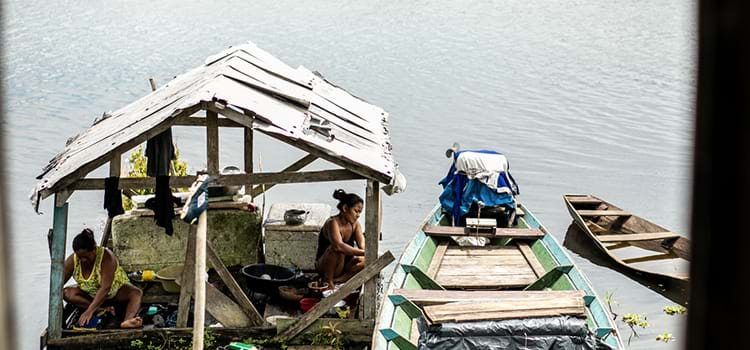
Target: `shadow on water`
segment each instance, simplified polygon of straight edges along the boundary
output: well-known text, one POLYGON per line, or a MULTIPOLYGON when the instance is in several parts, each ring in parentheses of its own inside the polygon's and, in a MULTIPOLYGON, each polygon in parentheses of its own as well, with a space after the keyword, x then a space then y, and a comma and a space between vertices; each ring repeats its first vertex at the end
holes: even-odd
POLYGON ((597 247, 587 235, 572 221, 567 230, 563 244, 567 248, 596 265, 614 270, 628 277, 646 287, 683 306, 687 306, 688 296, 688 283, 678 281, 665 277, 643 274, 625 267, 617 263, 611 258, 597 247))

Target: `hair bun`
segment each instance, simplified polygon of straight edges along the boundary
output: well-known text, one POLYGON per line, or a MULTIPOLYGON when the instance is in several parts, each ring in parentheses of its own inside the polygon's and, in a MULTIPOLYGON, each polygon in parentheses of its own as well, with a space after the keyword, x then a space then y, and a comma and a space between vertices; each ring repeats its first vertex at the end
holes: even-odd
POLYGON ((90 228, 87 228, 83 229, 82 233, 89 237, 93 239, 94 237, 94 233, 90 228))
POLYGON ((334 199, 343 200, 346 196, 346 192, 342 189, 338 189, 334 191, 333 196, 334 199))

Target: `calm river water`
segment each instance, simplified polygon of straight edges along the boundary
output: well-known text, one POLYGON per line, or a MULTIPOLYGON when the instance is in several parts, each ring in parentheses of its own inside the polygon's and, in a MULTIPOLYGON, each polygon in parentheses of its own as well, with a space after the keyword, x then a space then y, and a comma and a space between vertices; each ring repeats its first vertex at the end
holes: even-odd
MULTIPOLYGON (((399 254, 440 193, 437 182, 449 165, 442 151, 456 141, 466 148, 491 148, 507 153, 524 201, 562 243, 570 219, 561 199, 563 193, 593 193, 675 231, 687 233, 688 225, 695 77, 696 24, 693 5, 688 1, 670 0, 576 1, 371 1, 367 2, 323 1, 312 4, 286 0, 205 2, 165 1, 49 1, 27 0, 4 3, 5 131, 9 169, 3 171, 10 190, 15 291, 22 348, 34 348, 46 323, 49 263, 45 236, 51 224, 52 200, 42 203, 43 216, 34 214, 26 198, 41 168, 62 148, 66 139, 87 127, 105 111, 116 109, 149 92, 148 77, 162 84, 228 46, 251 40, 293 66, 304 65, 389 112, 394 154, 410 183, 406 193, 385 199, 382 249, 399 254)), ((684 316, 668 317, 660 310, 672 302, 623 276, 570 253, 601 295, 613 291, 616 313, 645 313, 651 325, 632 341, 632 348, 678 348, 683 342, 684 316), (656 334, 671 332, 678 339, 669 345, 654 341, 656 334)), ((101 193, 76 193, 71 199, 68 239, 88 225, 101 231, 104 219, 101 193)), ((268 193, 267 204, 277 201, 318 201, 335 204, 330 196, 335 184, 319 186, 279 186, 268 193)), ((255 164, 266 170, 280 170, 302 153, 270 139, 259 138, 255 164)), ((190 129, 176 129, 177 142, 192 171, 205 166, 204 133, 190 129)), ((241 134, 222 131, 221 165, 241 164, 241 134)), ((365 192, 362 183, 341 183, 344 189, 365 192)))

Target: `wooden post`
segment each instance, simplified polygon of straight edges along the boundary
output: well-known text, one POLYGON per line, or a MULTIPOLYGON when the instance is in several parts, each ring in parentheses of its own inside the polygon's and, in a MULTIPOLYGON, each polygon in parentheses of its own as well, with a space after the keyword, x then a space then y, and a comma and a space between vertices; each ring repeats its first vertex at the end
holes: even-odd
POLYGON ((205 313, 206 291, 206 282, 205 278, 206 268, 206 246, 207 224, 207 212, 205 211, 198 217, 198 225, 195 242, 195 271, 194 294, 195 303, 194 308, 193 339, 193 350, 203 350, 205 313))
POLYGON ((63 268, 65 257, 65 248, 67 228, 68 210, 68 202, 60 204, 56 203, 54 210, 51 261, 50 279, 49 300, 48 333, 49 339, 58 339, 62 337, 63 307, 63 302, 62 295, 64 282, 63 268))
POLYGON ((191 299, 193 295, 193 288, 195 265, 196 226, 192 225, 189 225, 190 228, 188 233, 186 251, 183 267, 183 271, 180 280, 181 287, 178 308, 178 314, 176 324, 176 328, 183 328, 187 327, 187 323, 191 299))
POLYGON ((218 113, 208 110, 206 111, 207 125, 207 169, 210 175, 214 176, 219 174, 219 143, 218 120, 218 113))
MULTIPOLYGON (((365 204, 365 256, 366 266, 377 260, 380 228, 379 224, 380 222, 379 216, 380 204, 379 181, 367 180, 365 204)), ((379 279, 376 275, 376 277, 367 281, 364 288, 363 299, 363 311, 361 314, 362 319, 375 319, 377 311, 377 297, 376 295, 379 279)))
MULTIPOLYGON (((254 170, 253 157, 253 150, 254 136, 253 129, 245 127, 244 130, 244 170, 246 174, 252 174, 254 170)), ((249 184, 245 184, 245 194, 250 194, 252 189, 252 184, 248 183, 249 184)))

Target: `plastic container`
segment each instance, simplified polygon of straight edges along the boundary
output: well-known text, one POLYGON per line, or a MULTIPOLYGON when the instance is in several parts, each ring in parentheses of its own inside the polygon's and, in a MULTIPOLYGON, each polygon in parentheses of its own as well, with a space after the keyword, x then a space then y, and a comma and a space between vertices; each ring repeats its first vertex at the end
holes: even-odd
POLYGON ((321 300, 317 298, 304 298, 300 300, 300 309, 306 312, 316 305, 321 300))
POLYGON ((155 276, 162 284, 164 290, 169 293, 180 293, 180 286, 175 282, 177 278, 181 275, 183 268, 183 264, 175 265, 168 266, 158 271, 155 276))
POLYGON ((279 295, 278 287, 285 285, 295 285, 295 283, 302 275, 301 271, 297 272, 291 269, 275 265, 267 264, 255 264, 246 266, 241 269, 241 273, 247 278, 247 288, 252 291, 262 293, 274 297, 279 295))

